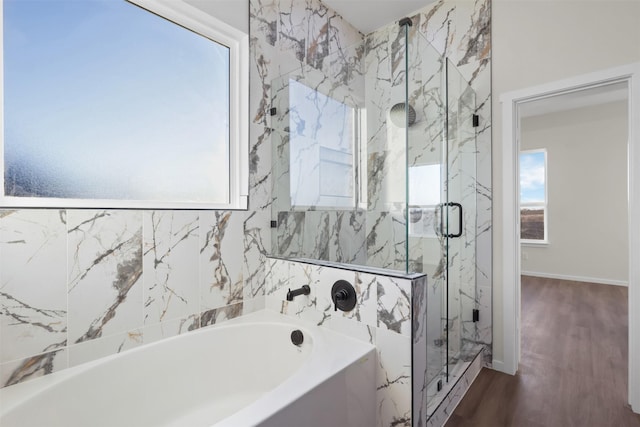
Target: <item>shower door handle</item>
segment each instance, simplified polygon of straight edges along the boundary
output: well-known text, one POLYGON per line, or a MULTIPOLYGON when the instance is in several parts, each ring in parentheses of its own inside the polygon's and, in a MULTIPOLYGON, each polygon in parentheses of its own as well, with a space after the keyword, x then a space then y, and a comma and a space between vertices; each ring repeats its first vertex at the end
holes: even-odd
POLYGON ((449 202, 448 205, 453 207, 457 207, 458 209, 458 222, 459 226, 458 233, 454 234, 449 234, 445 237, 453 238, 457 238, 462 236, 463 228, 463 209, 461 204, 459 203, 449 202))
POLYGON ((463 208, 460 203, 450 202, 438 204, 440 211, 440 235, 447 238, 457 238, 462 236, 463 228, 463 208), (458 207, 458 232, 454 234, 452 233, 444 233, 444 206, 451 207, 458 207))

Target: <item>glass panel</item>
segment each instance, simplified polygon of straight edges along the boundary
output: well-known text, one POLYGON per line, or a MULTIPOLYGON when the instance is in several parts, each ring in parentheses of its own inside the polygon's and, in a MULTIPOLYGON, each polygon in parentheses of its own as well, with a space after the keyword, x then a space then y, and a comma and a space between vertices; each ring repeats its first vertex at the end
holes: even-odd
POLYGON ((362 47, 357 45, 337 55, 324 58, 322 71, 306 64, 271 81, 271 125, 273 188, 272 219, 277 222, 272 235, 272 255, 284 257, 299 257, 320 260, 366 264, 366 238, 364 225, 365 215, 362 209, 363 199, 360 189, 366 185, 366 171, 361 153, 366 149, 361 130, 364 107, 364 79, 361 72, 353 73, 351 80, 344 77, 343 55, 362 47))
POLYGON ((355 108, 337 100, 290 78, 288 83, 289 95, 289 122, 288 131, 290 150, 289 165, 291 173, 290 183, 291 208, 308 207, 344 208, 351 209, 355 208, 354 172, 355 168, 353 151, 354 145, 355 108))
POLYGON ((547 237, 545 226, 546 202, 546 150, 527 150, 521 152, 519 161, 520 179, 521 233, 520 239, 545 241, 547 237))
POLYGON ((540 207, 521 207, 520 214, 521 234, 520 238, 528 240, 538 240, 542 241, 545 240, 545 220, 546 210, 543 205, 540 207))
POLYGON ((366 53, 365 64, 365 103, 367 114, 368 195, 366 227, 367 243, 367 261, 369 265, 403 271, 407 270, 407 139, 407 111, 413 110, 413 106, 407 106, 407 55, 405 43, 405 28, 393 25, 383 32, 377 32, 367 37, 369 46, 378 46, 373 50, 366 53))
MULTIPOLYGON (((408 128, 409 240, 409 271, 426 273, 428 279, 427 296, 427 378, 430 384, 428 394, 431 398, 437 394, 437 382, 444 379, 441 375, 445 364, 446 336, 446 271, 443 267, 446 262, 446 239, 444 238, 443 203, 447 200, 446 189, 446 152, 444 124, 445 120, 445 100, 443 63, 441 56, 413 26, 410 37, 409 53, 408 82, 409 104, 415 111, 415 122, 408 128)), ((436 408, 428 407, 428 414, 436 408)))
POLYGON ((8 196, 107 199, 193 201, 227 203, 229 199, 229 49, 149 12, 123 1, 38 1, 4 0, 4 133, 5 191, 8 196))
POLYGON ((476 306, 476 246, 475 242, 476 230, 476 133, 473 123, 476 106, 476 97, 475 93, 456 67, 447 59, 447 199, 446 220, 448 237, 447 242, 447 288, 448 292, 447 317, 447 373, 449 377, 456 372, 456 367, 476 354, 475 333, 476 324, 472 320, 472 313, 476 306))

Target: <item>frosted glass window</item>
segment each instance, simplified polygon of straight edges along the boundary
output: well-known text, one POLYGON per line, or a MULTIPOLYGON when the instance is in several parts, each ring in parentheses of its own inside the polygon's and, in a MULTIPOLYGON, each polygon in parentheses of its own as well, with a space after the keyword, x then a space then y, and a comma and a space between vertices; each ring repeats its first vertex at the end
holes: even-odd
POLYGON ((128 2, 109 0, 71 1, 3 0, 4 69, 4 196, 40 198, 194 202, 226 204, 230 197, 230 48, 128 2))

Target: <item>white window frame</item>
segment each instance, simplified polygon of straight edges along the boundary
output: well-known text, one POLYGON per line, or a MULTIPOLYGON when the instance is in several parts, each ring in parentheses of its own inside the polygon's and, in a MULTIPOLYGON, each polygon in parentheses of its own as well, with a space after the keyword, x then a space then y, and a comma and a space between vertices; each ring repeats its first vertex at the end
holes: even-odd
MULTIPOLYGON (((521 150, 518 158, 520 162, 521 154, 527 154, 544 153, 544 170, 545 174, 544 189, 544 202, 536 202, 524 203, 519 199, 519 214, 523 208, 542 208, 544 211, 544 237, 542 240, 534 239, 520 239, 520 244, 531 246, 549 245, 548 234, 548 175, 547 160, 548 156, 546 148, 539 149, 521 150)), ((520 180, 518 176, 518 194, 520 194, 520 180)), ((520 163, 518 166, 519 176, 520 174, 520 163)))
POLYGON ((4 1, 0 0, 0 167, 0 207, 23 208, 123 208, 156 209, 248 209, 249 168, 248 155, 249 126, 248 115, 249 73, 249 47, 248 34, 220 20, 181 0, 125 0, 229 48, 229 101, 230 122, 229 135, 229 203, 220 203, 167 201, 52 198, 40 197, 21 197, 5 196, 4 189, 4 105, 3 101, 4 85, 4 38, 3 22, 4 1))

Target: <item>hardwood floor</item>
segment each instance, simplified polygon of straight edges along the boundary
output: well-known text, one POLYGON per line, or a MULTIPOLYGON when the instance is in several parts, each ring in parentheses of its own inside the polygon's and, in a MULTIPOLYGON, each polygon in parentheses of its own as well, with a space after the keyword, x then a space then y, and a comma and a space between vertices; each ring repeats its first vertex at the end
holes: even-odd
POLYGON ((586 427, 640 427, 640 415, 633 413, 627 403, 627 363, 628 351, 627 288, 615 286, 537 278, 522 276, 522 354, 518 374, 511 376, 484 368, 447 423, 445 427, 563 427, 567 426, 586 427))

